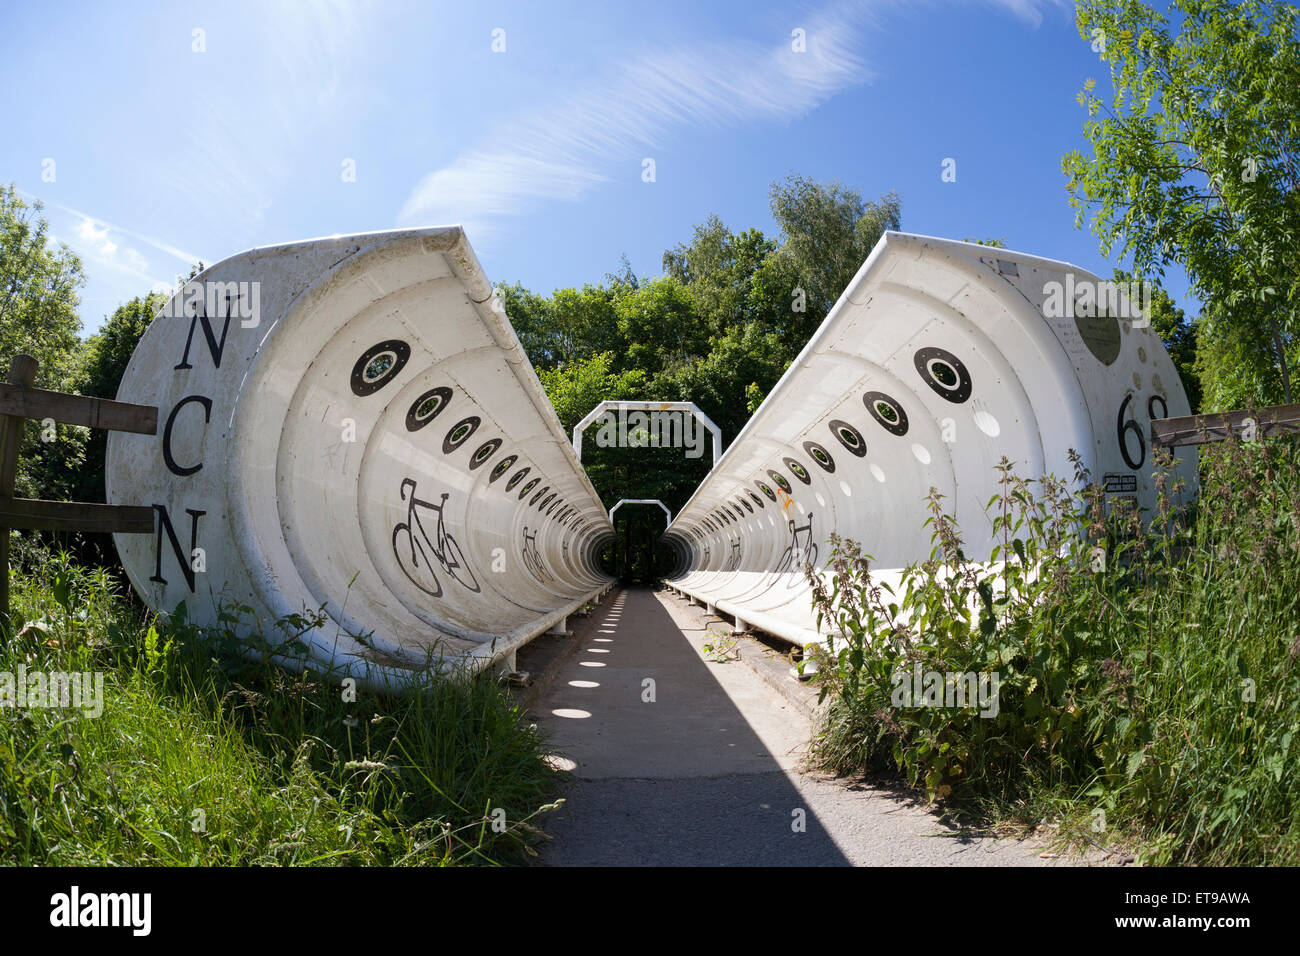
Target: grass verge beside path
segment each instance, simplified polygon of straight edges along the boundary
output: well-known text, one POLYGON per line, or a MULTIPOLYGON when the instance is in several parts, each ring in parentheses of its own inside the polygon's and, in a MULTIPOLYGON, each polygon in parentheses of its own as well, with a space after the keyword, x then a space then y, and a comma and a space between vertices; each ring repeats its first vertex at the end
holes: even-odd
POLYGON ((60 672, 103 673, 102 713, 59 707, 0 707, 0 865, 438 865, 510 863, 530 857, 539 819, 557 790, 557 773, 546 765, 540 735, 491 679, 440 683, 405 697, 384 697, 357 689, 355 702, 345 702, 339 683, 316 673, 299 675, 243 659, 231 637, 204 638, 182 619, 166 628, 138 612, 103 569, 86 570, 26 542, 21 569, 13 577, 15 635, 0 648, 0 683, 26 673, 27 694, 40 689, 44 676, 60 672))

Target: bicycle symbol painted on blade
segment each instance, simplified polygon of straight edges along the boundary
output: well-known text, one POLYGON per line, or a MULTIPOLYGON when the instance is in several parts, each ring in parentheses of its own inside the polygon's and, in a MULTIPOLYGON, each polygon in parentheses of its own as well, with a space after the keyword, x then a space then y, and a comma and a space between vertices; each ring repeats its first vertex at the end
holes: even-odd
MULTIPOLYGON (((788 523, 791 534, 791 540, 776 568, 777 575, 794 570, 803 572, 805 568, 816 565, 819 547, 812 540, 813 513, 809 512, 808 523, 797 527, 793 518, 788 523)), ((787 588, 792 588, 803 582, 802 572, 799 576, 791 575, 786 584, 787 588)))
POLYGON ((465 560, 458 542, 445 527, 444 510, 449 494, 442 492, 440 502, 435 504, 415 496, 416 481, 407 477, 401 482, 400 493, 402 501, 408 502, 407 519, 393 528, 393 546, 396 559, 403 572, 417 588, 435 598, 443 595, 443 587, 432 566, 436 563, 447 575, 472 592, 479 593, 480 586, 465 560), (426 529, 421 516, 436 511, 437 520, 432 539, 426 529))
POLYGON ((742 555, 741 542, 739 538, 731 540, 731 550, 729 559, 723 570, 728 572, 737 570, 740 565, 742 555))
POLYGON ((535 529, 530 536, 527 525, 523 529, 524 542, 521 551, 522 560, 526 569, 539 581, 548 581, 550 577, 546 570, 536 544, 537 533, 535 529))

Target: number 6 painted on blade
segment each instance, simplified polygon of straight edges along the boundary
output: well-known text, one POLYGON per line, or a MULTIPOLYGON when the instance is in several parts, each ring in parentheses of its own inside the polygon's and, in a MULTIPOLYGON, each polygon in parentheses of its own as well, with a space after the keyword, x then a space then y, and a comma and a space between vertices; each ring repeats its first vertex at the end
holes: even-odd
POLYGON ((1132 470, 1139 470, 1145 462, 1146 451, 1145 442, 1141 429, 1135 420, 1124 421, 1124 413, 1134 395, 1130 394, 1125 397, 1119 409, 1117 424, 1117 433, 1119 448, 1126 463, 1132 470), (1138 440, 1141 454, 1140 459, 1135 463, 1132 459, 1127 448, 1126 433, 1130 430, 1135 434, 1138 440))

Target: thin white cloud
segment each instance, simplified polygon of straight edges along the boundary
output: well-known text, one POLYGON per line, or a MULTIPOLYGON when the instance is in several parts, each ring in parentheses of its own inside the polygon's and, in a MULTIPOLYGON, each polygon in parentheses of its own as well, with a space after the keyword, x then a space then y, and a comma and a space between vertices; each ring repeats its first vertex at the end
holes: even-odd
POLYGON ((73 236, 66 239, 53 233, 47 234, 47 247, 56 250, 60 242, 64 242, 85 263, 122 273, 142 282, 156 283, 156 277, 150 271, 150 265, 138 251, 129 247, 122 247, 108 238, 108 231, 95 225, 93 220, 84 219, 76 225, 73 236))
MULTIPOLYGON (((530 212, 542 200, 576 200, 611 177, 608 172, 617 162, 625 175, 637 175, 646 149, 663 146, 674 133, 691 128, 793 119, 803 116, 840 92, 873 79, 874 74, 859 52, 865 30, 877 10, 916 12, 916 4, 888 0, 859 0, 836 5, 813 15, 797 17, 806 33, 806 52, 795 53, 790 37, 780 36, 767 44, 741 39, 646 53, 602 80, 593 90, 564 100, 554 108, 509 126, 500 138, 510 146, 489 146, 467 151, 446 166, 426 174, 411 191, 397 216, 402 224, 471 224, 475 237, 491 231, 496 219, 530 212)), ((1042 23, 1044 7, 1068 7, 1068 0, 980 0, 1037 27, 1042 23)))
POLYGON ((101 255, 111 257, 116 253, 117 245, 108 238, 108 227, 100 227, 95 224, 94 220, 88 217, 83 217, 77 231, 79 238, 101 255))
POLYGON ((873 74, 856 50, 871 5, 859 2, 803 18, 807 50, 795 53, 791 36, 782 36, 767 44, 745 39, 645 53, 603 80, 594 90, 568 98, 554 108, 509 127, 509 148, 491 147, 465 152, 449 165, 425 175, 410 193, 398 216, 403 223, 475 222, 478 236, 494 217, 530 211, 542 199, 575 200, 609 177, 606 171, 613 161, 627 164, 639 174, 644 149, 660 147, 676 132, 689 127, 747 124, 764 120, 786 120, 802 116, 842 90, 870 80, 873 74))
MULTIPOLYGON (((111 246, 118 245, 107 237, 113 234, 130 238, 150 246, 179 260, 189 266, 199 261, 202 257, 196 254, 184 251, 163 240, 112 224, 70 207, 57 203, 47 201, 46 206, 75 217, 81 221, 77 228, 78 236, 87 243, 106 243, 111 246)), ((144 257, 134 250, 129 250, 139 257, 139 262, 145 262, 144 257)))
MULTIPOLYGON (((85 261, 97 266, 115 271, 158 287, 175 278, 167 274, 176 270, 159 271, 144 254, 124 240, 128 238, 147 245, 176 259, 187 266, 199 261, 200 257, 179 249, 161 240, 112 224, 60 203, 42 201, 45 208, 56 210, 65 215, 66 234, 61 230, 58 236, 52 231, 47 236, 47 245, 54 246, 62 240, 85 261)), ((26 198, 34 201, 39 198, 23 190, 16 190, 26 198)))

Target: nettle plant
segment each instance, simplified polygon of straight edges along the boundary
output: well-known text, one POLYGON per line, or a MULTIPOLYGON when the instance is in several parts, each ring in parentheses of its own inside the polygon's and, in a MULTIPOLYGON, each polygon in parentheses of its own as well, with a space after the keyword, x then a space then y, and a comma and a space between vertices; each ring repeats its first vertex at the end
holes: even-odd
POLYGON ((944 511, 942 496, 933 488, 926 499, 933 546, 929 559, 906 567, 892 584, 873 575, 870 559, 857 542, 833 536, 829 576, 814 575, 812 585, 819 626, 835 635, 825 645, 833 663, 822 693, 837 695, 818 747, 822 759, 838 770, 896 765, 912 784, 923 784, 930 799, 945 797, 961 786, 1007 792, 1030 764, 1050 778, 1075 781, 1094 772, 1125 774, 1150 739, 1129 683, 1132 666, 1099 615, 1155 587, 1176 553, 1189 545, 1187 523, 1164 486, 1168 462, 1160 475, 1160 510, 1149 523, 1121 501, 1110 507, 1073 452, 1075 489, 1052 475, 1032 482, 1017 475, 1007 458, 999 464, 999 491, 987 504, 995 542, 985 560, 969 559, 954 517, 944 511), (944 675, 946 685, 964 675, 996 675, 997 707, 953 706, 951 694, 936 706, 898 694, 917 672, 944 675))
POLYGON ((1291 772, 1300 728, 1300 449, 1290 438, 1245 443, 1235 438, 1201 452, 1199 498, 1185 503, 1183 487, 1169 485, 1171 457, 1164 451, 1155 458, 1156 509, 1147 515, 1107 499, 1074 455, 1074 486, 1052 477, 1027 482, 1003 459, 999 492, 987 503, 995 542, 986 561, 969 560, 954 520, 935 491, 928 496, 931 557, 883 579, 858 543, 833 537, 833 559, 826 571, 812 575, 815 606, 828 640, 823 695, 833 695, 816 747, 821 763, 836 771, 896 768, 933 799, 955 794, 1019 800, 1039 793, 1064 797, 1085 817, 1099 810, 1131 832, 1144 834, 1153 862, 1300 862, 1300 777, 1291 772), (916 669, 948 675, 991 672, 999 674, 997 708, 897 705, 897 673, 916 669))

